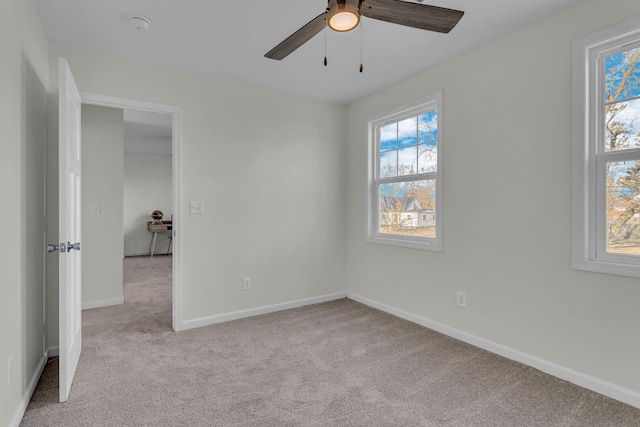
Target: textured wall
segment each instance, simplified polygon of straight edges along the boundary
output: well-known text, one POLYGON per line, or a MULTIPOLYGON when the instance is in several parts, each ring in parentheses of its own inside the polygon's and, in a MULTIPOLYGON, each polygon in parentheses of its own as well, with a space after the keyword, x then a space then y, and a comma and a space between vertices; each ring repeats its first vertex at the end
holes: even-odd
POLYGON ((123 110, 84 104, 82 108, 82 274, 82 304, 123 299, 123 185, 124 180, 123 153, 124 138, 123 133, 123 110), (100 214, 92 214, 92 205, 100 205, 100 214))
POLYGON ((19 420, 26 401, 28 387, 43 360, 45 345, 43 310, 44 300, 44 201, 44 176, 46 101, 48 84, 48 43, 30 1, 8 0, 0 2, 0 84, 1 89, 0 108, 2 136, 0 146, 0 194, 4 244, 0 246, 0 322, 3 326, 0 335, 0 425, 8 425, 19 420), (8 360, 13 359, 13 383, 8 385, 8 360))
MULTIPOLYGON (((146 225, 152 211, 159 209, 164 213, 164 220, 170 220, 172 211, 172 172, 171 157, 158 155, 131 153, 124 153, 124 250, 125 256, 144 255, 148 253, 150 246, 151 234, 147 230, 146 225)), ((156 240, 155 252, 165 254, 168 248, 169 242, 168 233, 159 233, 156 240)))
MULTIPOLYGON (((67 58, 79 90, 182 107, 182 151, 183 229, 183 311, 186 320, 345 291, 345 267, 346 143, 346 106, 338 105, 146 65, 132 61, 70 48, 51 45, 51 63, 61 56, 67 58), (188 215, 189 200, 204 201, 205 215, 188 215), (252 276, 254 288, 249 292, 241 290, 244 276, 252 276)), ((57 317, 57 301, 48 300, 48 313, 57 317)), ((57 336, 56 324, 49 322, 51 336, 57 336)), ((51 80, 55 84, 58 72, 52 69, 51 80)), ((49 277, 51 288, 58 287, 54 277, 49 277)))
POLYGON ((614 384, 640 393, 640 341, 635 339, 640 323, 640 279, 575 271, 571 267, 572 40, 640 14, 640 2, 626 0, 603 1, 583 1, 548 18, 424 72, 349 106, 348 264, 348 291, 614 384), (366 166, 366 118, 443 89, 444 93, 444 252, 438 253, 369 244, 364 244, 366 166), (456 290, 467 292, 467 307, 463 309, 455 305, 456 290))

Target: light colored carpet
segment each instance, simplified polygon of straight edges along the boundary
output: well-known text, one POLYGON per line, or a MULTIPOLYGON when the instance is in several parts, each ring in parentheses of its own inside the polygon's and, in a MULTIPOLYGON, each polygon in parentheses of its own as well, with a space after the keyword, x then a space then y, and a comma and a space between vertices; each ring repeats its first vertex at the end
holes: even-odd
POLYGON ((22 426, 640 426, 640 410, 610 399, 403 320, 346 299, 175 333, 170 330, 170 257, 128 258, 125 262, 125 305, 83 312, 84 348, 69 399, 64 405, 57 402, 57 359, 50 360, 24 417, 22 426))

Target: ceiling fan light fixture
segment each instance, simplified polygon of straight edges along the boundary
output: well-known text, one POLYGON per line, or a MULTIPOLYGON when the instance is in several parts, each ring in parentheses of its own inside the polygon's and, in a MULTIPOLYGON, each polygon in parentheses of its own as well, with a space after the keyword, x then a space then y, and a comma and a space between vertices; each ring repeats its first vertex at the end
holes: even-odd
POLYGON ((359 24, 360 18, 358 7, 358 1, 340 0, 329 0, 328 20, 328 24, 331 29, 338 32, 346 32, 352 30, 359 24))

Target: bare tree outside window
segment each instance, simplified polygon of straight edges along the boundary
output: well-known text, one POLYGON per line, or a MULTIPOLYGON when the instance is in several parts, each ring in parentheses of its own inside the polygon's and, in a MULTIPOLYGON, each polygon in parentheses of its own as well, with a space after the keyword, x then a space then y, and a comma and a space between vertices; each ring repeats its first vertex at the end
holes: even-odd
MULTIPOLYGON (((640 48, 635 48, 607 57, 605 63, 606 74, 605 81, 606 86, 605 113, 605 152, 628 150, 640 148, 640 48)), ((640 164, 636 161, 606 162, 607 253, 640 256, 640 164)))

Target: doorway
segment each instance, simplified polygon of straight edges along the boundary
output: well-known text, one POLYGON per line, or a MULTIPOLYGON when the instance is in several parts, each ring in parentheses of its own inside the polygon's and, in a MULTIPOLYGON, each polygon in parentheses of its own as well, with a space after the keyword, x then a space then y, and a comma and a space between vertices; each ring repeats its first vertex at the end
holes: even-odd
POLYGON ((171 163, 172 147, 171 115, 126 109, 123 112, 123 132, 124 136, 123 153, 124 158, 123 165, 124 176, 123 185, 123 240, 125 257, 156 256, 169 256, 172 245, 172 167, 171 163))
POLYGON ((171 115, 137 110, 121 109, 123 118, 123 216, 123 280, 122 287, 125 303, 130 304, 130 308, 137 307, 140 313, 135 318, 137 323, 144 323, 143 319, 148 318, 146 328, 158 327, 171 328, 171 281, 172 263, 171 254, 173 238, 172 167, 172 126, 171 115))
MULTIPOLYGON (((153 126, 153 123, 143 123, 158 120, 170 125, 170 143, 163 148, 165 154, 170 150, 169 162, 171 173, 169 184, 170 188, 165 188, 164 192, 169 195, 170 206, 167 212, 172 223, 172 228, 169 235, 164 235, 165 239, 158 238, 156 244, 156 250, 171 258, 172 269, 171 274, 172 317, 171 322, 174 331, 182 331, 182 292, 181 273, 182 269, 181 244, 181 217, 180 213, 181 199, 180 187, 181 175, 180 162, 181 144, 181 111, 179 107, 89 93, 81 93, 82 103, 84 104, 115 108, 124 110, 124 115, 128 117, 130 122, 139 124, 132 127, 153 126), (168 248, 169 241, 172 246, 168 248)), ((152 233, 146 232, 146 221, 143 229, 147 239, 145 246, 150 243, 152 233)), ((128 249, 124 248, 125 256, 128 249)))

